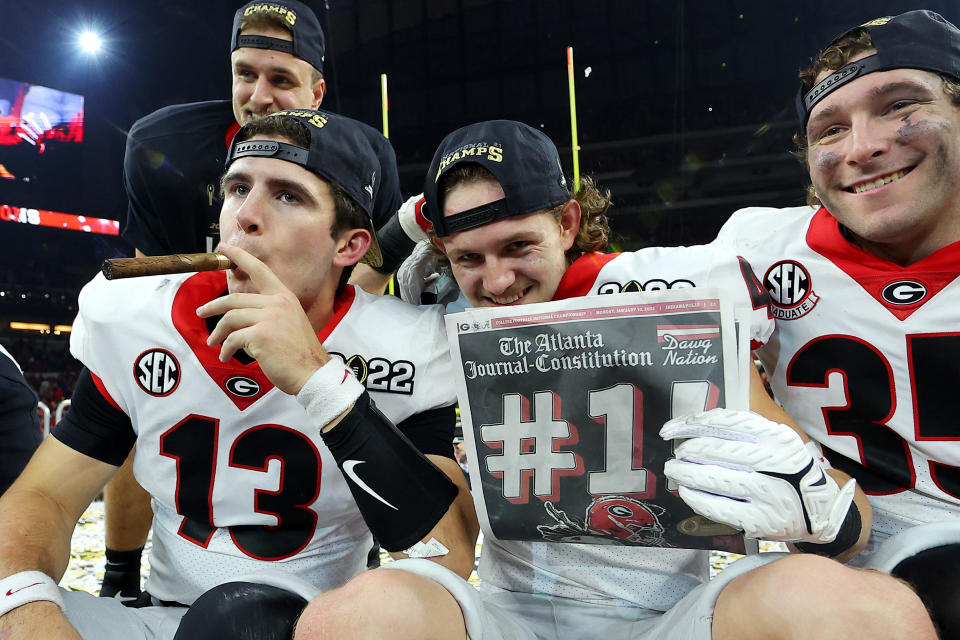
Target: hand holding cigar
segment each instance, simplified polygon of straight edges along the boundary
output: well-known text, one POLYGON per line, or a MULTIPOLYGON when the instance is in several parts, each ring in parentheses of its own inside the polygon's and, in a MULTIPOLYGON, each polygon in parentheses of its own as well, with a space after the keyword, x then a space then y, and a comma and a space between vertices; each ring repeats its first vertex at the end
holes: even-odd
POLYGON ((107 280, 144 276, 231 269, 237 267, 225 255, 218 253, 196 253, 192 254, 177 254, 161 256, 150 256, 134 258, 105 259, 101 266, 101 270, 107 280))

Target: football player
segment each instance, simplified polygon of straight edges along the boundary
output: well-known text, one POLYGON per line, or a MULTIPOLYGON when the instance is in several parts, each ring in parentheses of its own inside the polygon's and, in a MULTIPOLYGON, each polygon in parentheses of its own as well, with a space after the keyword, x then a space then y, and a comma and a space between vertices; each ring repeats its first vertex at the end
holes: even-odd
POLYGON ((75 637, 94 638, 171 638, 180 625, 179 638, 290 637, 294 617, 314 592, 338 586, 364 569, 372 532, 387 550, 468 576, 473 568, 476 521, 462 472, 451 456, 455 414, 448 353, 439 311, 414 308, 392 298, 372 296, 346 283, 352 264, 377 251, 370 220, 379 172, 375 151, 353 121, 325 112, 298 110, 255 120, 237 133, 222 182, 221 250, 237 266, 227 273, 219 271, 109 282, 98 276, 84 288, 71 342, 72 353, 86 365, 69 412, 0 503, 0 636, 7 638, 75 637), (76 520, 136 442, 135 477, 152 495, 155 513, 151 569, 146 588, 154 607, 129 608, 116 601, 58 589, 76 520), (382 331, 383 318, 391 318, 391 332, 382 331))
MULTIPOLYGON (((127 214, 121 224, 121 235, 135 248, 138 256, 212 251, 218 240, 221 201, 218 183, 233 133, 253 119, 284 109, 311 109, 319 107, 327 91, 324 78, 325 42, 321 26, 312 9, 297 0, 273 0, 269 2, 247 2, 236 11, 231 32, 230 65, 232 76, 232 99, 173 105, 157 110, 134 123, 127 138, 123 169, 128 200, 127 214)), ((132 606, 149 601, 139 600, 141 555, 153 515, 147 495, 136 483, 128 460, 104 489, 107 563, 101 595, 120 598, 132 606)), ((377 153, 380 165, 374 199, 373 218, 378 234, 401 203, 395 155, 388 141, 376 129, 357 123, 377 153)), ((377 279, 373 266, 361 264, 358 269, 377 279)), ((396 263, 378 267, 389 273, 396 263)), ((385 251, 398 243, 390 242, 384 244, 385 251)))
POLYGON ((873 533, 865 551, 853 561, 858 564, 873 563, 870 556, 886 538, 902 533, 917 538, 911 545, 893 541, 894 548, 927 551, 924 569, 896 568, 897 562, 887 551, 877 565, 911 578, 928 601, 946 605, 933 607, 945 637, 960 635, 960 486, 960 435, 951 399, 959 380, 960 340, 955 324, 960 272, 960 30, 933 12, 914 11, 875 20, 850 30, 831 42, 802 73, 797 105, 802 129, 796 138, 810 175, 809 206, 786 209, 752 208, 736 211, 715 240, 750 261, 771 296, 778 328, 759 352, 776 398, 820 446, 831 464, 855 477, 873 505, 873 533))
MULTIPOLYGON (((922 603, 910 589, 886 575, 849 568, 822 555, 845 556, 857 550, 869 528, 869 506, 844 473, 825 469, 787 417, 769 398, 753 369, 750 398, 754 412, 719 409, 669 421, 659 432, 665 439, 686 438, 664 472, 680 484, 680 496, 698 513, 745 530, 751 536, 789 540, 810 554, 761 554, 741 559, 708 583, 708 551, 687 549, 486 540, 480 559, 481 593, 471 590, 461 578, 434 564, 422 571, 419 560, 404 560, 359 576, 342 588, 319 596, 301 615, 296 638, 347 636, 355 616, 364 615, 364 595, 392 593, 377 615, 365 615, 372 637, 495 639, 612 638, 700 639, 810 637, 933 638, 933 629, 922 603), (429 624, 399 611, 429 611, 429 624)), ((650 248, 632 253, 600 254, 607 243, 609 197, 587 180, 571 195, 554 144, 538 130, 517 122, 493 121, 467 126, 445 137, 435 155, 425 182, 426 211, 461 291, 474 306, 520 305, 618 290, 632 282, 660 281, 723 288, 734 301, 751 309, 749 335, 756 343, 766 341, 773 329, 766 295, 747 265, 733 254, 711 247, 650 248)), ((609 524, 628 536, 651 535, 654 518, 643 524, 631 503, 612 501, 616 520, 609 524)), ((558 511, 553 517, 575 533, 588 529, 558 511)))

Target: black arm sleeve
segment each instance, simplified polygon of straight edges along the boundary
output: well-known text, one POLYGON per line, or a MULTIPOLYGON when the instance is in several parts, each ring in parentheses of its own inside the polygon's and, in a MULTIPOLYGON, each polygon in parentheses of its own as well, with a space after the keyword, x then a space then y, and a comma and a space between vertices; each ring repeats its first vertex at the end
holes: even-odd
POLYGON ((129 417, 118 408, 100 392, 88 369, 84 368, 80 375, 71 400, 71 407, 52 431, 51 434, 64 444, 79 452, 106 463, 119 466, 123 463, 136 441, 136 435, 129 417))
POLYGON ((397 270, 402 262, 410 255, 416 245, 403 229, 398 217, 395 213, 382 228, 377 229, 377 238, 380 245, 384 264, 374 269, 383 274, 391 274, 397 270))
POLYGON ((376 539, 389 551, 402 551, 423 538, 442 518, 458 494, 458 486, 419 451, 376 407, 367 392, 363 392, 352 408, 333 429, 321 432, 321 436, 342 471, 361 514, 376 539))
POLYGON ((453 450, 453 439, 456 420, 456 413, 455 404, 435 409, 416 414, 399 423, 397 427, 414 445, 424 455, 437 455, 454 459, 453 450))

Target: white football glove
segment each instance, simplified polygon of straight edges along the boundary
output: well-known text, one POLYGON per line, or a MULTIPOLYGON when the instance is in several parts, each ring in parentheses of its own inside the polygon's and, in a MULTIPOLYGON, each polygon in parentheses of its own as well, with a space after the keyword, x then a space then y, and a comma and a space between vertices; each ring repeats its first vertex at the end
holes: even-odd
POLYGON ((407 199, 400 207, 396 213, 402 228, 409 238, 415 243, 428 238, 428 233, 424 230, 423 225, 430 225, 421 211, 425 203, 425 198, 423 192, 407 199))
POLYGON ((416 243, 428 237, 426 230, 429 224, 422 212, 425 201, 423 195, 419 194, 410 198, 400 206, 396 213, 375 230, 383 259, 383 263, 375 269, 382 274, 389 274, 395 272, 414 247, 416 243))
POLYGON ((664 474, 679 484, 679 495, 694 511, 713 520, 742 529, 747 537, 794 542, 828 543, 834 541, 846 516, 855 492, 855 480, 849 480, 842 488, 831 478, 793 429, 752 412, 722 409, 713 410, 668 421, 659 433, 666 440, 688 438, 675 447, 675 458, 665 462, 664 474))
POLYGON ((402 299, 411 304, 418 305, 422 304, 422 294, 427 293, 435 293, 435 299, 431 303, 440 304, 446 304, 456 299, 459 294, 459 289, 455 280, 447 268, 439 263, 435 252, 429 240, 423 240, 417 243, 410 256, 402 263, 397 272, 396 278, 402 299))

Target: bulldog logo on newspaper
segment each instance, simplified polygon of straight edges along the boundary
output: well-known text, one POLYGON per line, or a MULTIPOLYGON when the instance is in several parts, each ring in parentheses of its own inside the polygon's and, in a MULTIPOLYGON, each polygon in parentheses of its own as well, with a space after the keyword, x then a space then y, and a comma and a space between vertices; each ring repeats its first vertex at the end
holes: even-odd
POLYGON ((596 544, 626 544, 646 546, 672 546, 663 540, 664 529, 658 517, 666 512, 662 506, 621 495, 606 495, 594 499, 587 507, 582 521, 570 517, 562 510, 556 508, 552 502, 545 502, 545 509, 556 524, 536 526, 546 540, 556 542, 590 542, 596 544))

